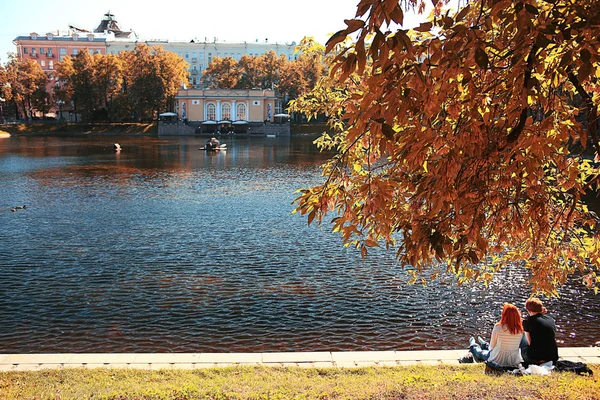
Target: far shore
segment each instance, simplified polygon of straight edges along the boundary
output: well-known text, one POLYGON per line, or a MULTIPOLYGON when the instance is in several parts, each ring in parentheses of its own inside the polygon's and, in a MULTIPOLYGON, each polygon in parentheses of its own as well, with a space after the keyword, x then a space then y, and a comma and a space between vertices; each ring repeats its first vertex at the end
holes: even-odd
MULTIPOLYGON (((38 122, 29 124, 24 123, 18 124, 0 124, 0 138, 6 138, 14 136, 55 136, 76 137, 92 135, 93 136, 121 136, 125 135, 146 136, 158 135, 158 125, 156 122, 146 123, 46 123, 38 122)), ((325 123, 312 123, 310 124, 292 124, 291 129, 291 134, 312 134, 325 132, 332 133, 325 123)))
POLYGON ((0 125, 0 137, 15 136, 41 136, 48 135, 59 136, 114 135, 158 135, 158 129, 157 122, 151 123, 66 123, 62 124, 54 123, 11 124, 4 124, 0 125))

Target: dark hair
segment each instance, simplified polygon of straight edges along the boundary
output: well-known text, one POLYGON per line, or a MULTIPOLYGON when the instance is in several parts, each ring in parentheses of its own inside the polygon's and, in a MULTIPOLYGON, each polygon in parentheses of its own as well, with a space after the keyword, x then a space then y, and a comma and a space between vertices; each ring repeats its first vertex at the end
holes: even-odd
POLYGON ((525 306, 528 311, 533 312, 541 313, 545 313, 548 311, 547 310, 543 305, 540 299, 538 298, 531 298, 526 301, 526 302, 525 306))

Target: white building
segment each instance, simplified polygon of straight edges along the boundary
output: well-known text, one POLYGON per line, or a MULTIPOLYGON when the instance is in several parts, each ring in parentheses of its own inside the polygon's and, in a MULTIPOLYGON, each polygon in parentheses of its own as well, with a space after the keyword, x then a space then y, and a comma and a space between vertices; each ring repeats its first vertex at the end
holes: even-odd
POLYGON ((128 41, 117 38, 114 39, 108 38, 106 43, 107 53, 114 54, 118 54, 123 51, 132 51, 138 43, 144 43, 150 46, 160 46, 167 51, 175 53, 181 57, 189 64, 190 80, 191 84, 195 87, 199 87, 202 73, 214 57, 221 57, 219 58, 231 57, 238 61, 243 55, 254 56, 260 56, 272 50, 279 56, 284 55, 290 60, 297 59, 295 52, 296 42, 286 43, 269 43, 268 41, 240 42, 235 42, 217 41, 216 38, 212 42, 192 40, 188 42, 164 40, 132 40, 128 41))

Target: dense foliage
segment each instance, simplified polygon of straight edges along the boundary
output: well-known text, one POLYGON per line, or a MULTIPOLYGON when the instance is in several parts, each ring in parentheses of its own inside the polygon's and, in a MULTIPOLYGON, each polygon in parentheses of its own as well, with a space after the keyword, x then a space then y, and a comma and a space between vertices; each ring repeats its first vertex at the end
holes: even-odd
POLYGON ((124 52, 117 56, 110 54, 97 54, 91 55, 86 51, 82 51, 73 57, 67 57, 57 65, 57 75, 60 81, 55 90, 58 99, 64 102, 73 102, 76 111, 81 112, 84 120, 91 121, 97 118, 115 120, 153 120, 159 111, 167 110, 179 88, 187 82, 187 65, 182 58, 159 47, 152 48, 140 43, 133 52, 124 52), (98 114, 101 110, 106 114, 98 114))
POLYGON ((17 111, 23 119, 31 120, 34 110, 48 111, 50 107, 49 95, 46 91, 46 86, 47 78, 41 67, 34 60, 11 57, 5 67, 0 66, 0 97, 3 103, 9 102, 13 102, 16 106, 17 111))
POLYGON ((55 65, 55 72, 48 76, 34 60, 12 57, 6 67, 0 67, 0 96, 7 102, 15 102, 22 116, 31 119, 34 112, 47 113, 53 107, 59 110, 68 108, 81 115, 84 121, 109 120, 113 121, 148 120, 155 119, 158 112, 172 108, 173 99, 179 89, 188 83, 187 63, 180 57, 159 47, 151 48, 141 43, 132 52, 124 52, 118 55, 106 54, 90 54, 86 48, 72 57, 66 57, 55 65), (47 90, 48 82, 56 83, 47 90))
POLYGON ((447 272, 455 274, 459 282, 491 281, 492 275, 508 263, 517 263, 530 272, 532 291, 556 295, 556 288, 572 274, 580 275, 587 286, 597 290, 600 247, 596 217, 581 200, 585 193, 598 187, 598 171, 583 151, 590 148, 599 155, 600 147, 596 133, 600 86, 600 9, 596 0, 472 0, 455 12, 441 10, 443 1, 432 0, 435 11, 429 20, 413 30, 402 29, 404 6, 424 6, 415 0, 361 0, 354 20, 346 20, 347 28, 331 36, 326 49, 334 56, 329 77, 320 81, 314 91, 294 103, 293 109, 308 113, 327 112, 338 134, 320 138, 321 147, 338 149, 337 155, 324 166, 325 183, 301 191, 296 210, 319 222, 333 212, 333 230, 341 233, 345 244, 357 246, 366 256, 369 247, 381 245, 396 249, 397 258, 418 278, 425 280, 447 272))
POLYGON ((289 98, 295 98, 313 88, 318 80, 326 74, 326 66, 323 61, 325 48, 309 37, 302 40, 297 49, 297 55, 295 60, 289 60, 283 55, 278 58, 274 50, 260 56, 244 56, 238 61, 230 57, 221 58, 217 57, 213 58, 207 69, 203 73, 204 85, 210 88, 233 89, 274 89, 283 96, 289 98))

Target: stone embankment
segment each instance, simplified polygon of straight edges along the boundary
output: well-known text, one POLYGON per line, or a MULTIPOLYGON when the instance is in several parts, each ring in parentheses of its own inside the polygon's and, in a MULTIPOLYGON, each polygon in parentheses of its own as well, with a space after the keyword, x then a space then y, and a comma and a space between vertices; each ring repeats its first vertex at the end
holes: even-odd
MULTIPOLYGON (((378 366, 390 366, 458 364, 458 359, 466 354, 468 350, 395 351, 319 352, 236 353, 109 353, 67 354, 0 354, 0 371, 13 371, 70 368, 131 368, 152 370, 161 369, 193 369, 245 365, 282 366, 316 368, 348 368, 378 366)), ((562 359, 583 362, 587 364, 600 364, 600 347, 582 348, 559 348, 559 353, 562 359)))

